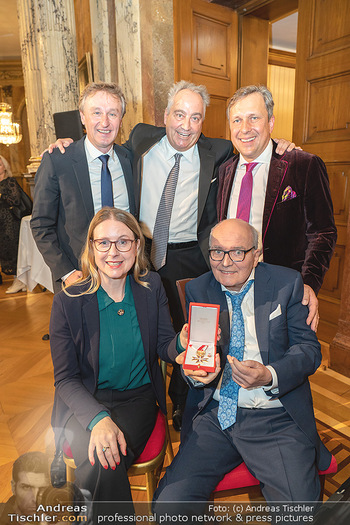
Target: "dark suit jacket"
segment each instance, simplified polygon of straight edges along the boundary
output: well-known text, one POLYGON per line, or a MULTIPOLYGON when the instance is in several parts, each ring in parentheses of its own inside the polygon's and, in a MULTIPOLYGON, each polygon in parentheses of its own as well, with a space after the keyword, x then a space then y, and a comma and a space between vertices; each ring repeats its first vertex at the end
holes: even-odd
MULTIPOLYGON (((54 368, 55 388, 55 396, 52 417, 53 426, 57 440, 70 416, 73 414, 85 429, 95 416, 106 408, 93 397, 97 387, 99 364, 99 348, 100 330, 97 294, 69 297, 62 291, 54 296, 50 324, 50 344, 54 368)), ((143 343, 147 368, 156 397, 162 411, 166 414, 166 402, 162 375, 158 362, 158 355, 165 361, 172 362, 177 354, 175 346, 172 354, 168 353, 168 348, 175 335, 171 322, 166 295, 158 274, 150 272, 145 279, 150 285, 149 289, 137 284, 132 276, 130 276, 132 290, 143 343)), ((77 293, 79 287, 73 286, 69 288, 70 293, 77 293)))
MULTIPOLYGON (((223 139, 206 138, 202 133, 197 143, 200 160, 198 206, 197 231, 198 241, 203 254, 206 260, 208 260, 208 241, 210 230, 217 221, 216 203, 218 184, 218 170, 219 166, 232 156, 233 150, 231 142, 223 139)), ((139 211, 141 190, 142 160, 143 155, 156 143, 160 141, 166 134, 166 129, 163 127, 157 127, 150 125, 141 123, 134 127, 125 146, 133 152, 133 165, 136 203, 136 207, 139 211)))
MULTIPOLYGON (((321 442, 316 429, 311 392, 308 377, 313 374, 321 363, 321 351, 316 335, 305 322, 309 309, 301 304, 303 293, 303 284, 300 274, 290 269, 259 262, 255 273, 254 300, 256 332, 263 363, 272 365, 277 373, 279 389, 278 397, 286 410, 315 446, 317 453, 317 462, 320 469, 327 469, 331 460, 331 455, 321 442), (270 319, 270 315, 280 306, 282 314, 270 319)), ((221 370, 224 369, 229 348, 230 333, 229 316, 226 297, 211 271, 189 282, 186 286, 186 301, 216 304, 220 304, 220 316, 221 338, 218 344, 218 350, 221 354, 221 370)), ((200 417, 200 412, 212 398, 221 374, 210 385, 203 387, 195 387, 191 385, 187 399, 183 425, 183 436, 187 434, 193 417, 200 417)), ((272 391, 266 393, 273 398, 272 391)))
MULTIPOLYGON (((33 235, 39 250, 52 273, 56 291, 60 289, 57 282, 65 275, 75 269, 80 269, 79 258, 86 239, 89 224, 94 215, 94 209, 88 167, 84 145, 84 137, 70 146, 63 155, 56 148, 52 154, 45 153, 35 177, 35 184, 34 203, 31 224, 33 235)), ((132 178, 131 158, 130 154, 125 148, 115 145, 114 149, 117 154, 123 170, 127 189, 131 214, 135 214, 135 205, 132 178)))
MULTIPOLYGON (((337 236, 333 213, 328 177, 325 165, 319 157, 296 149, 281 156, 276 154, 276 144, 273 142, 273 150, 266 191, 262 231, 264 261, 270 263, 292 268, 301 272, 304 283, 310 286, 317 294, 322 284, 324 276, 329 266, 335 245, 337 236), (283 192, 289 185, 297 196, 293 199, 282 201, 283 192)), ((238 154, 221 167, 219 177, 218 204, 218 213, 219 221, 227 218, 228 205, 239 157, 238 154)))

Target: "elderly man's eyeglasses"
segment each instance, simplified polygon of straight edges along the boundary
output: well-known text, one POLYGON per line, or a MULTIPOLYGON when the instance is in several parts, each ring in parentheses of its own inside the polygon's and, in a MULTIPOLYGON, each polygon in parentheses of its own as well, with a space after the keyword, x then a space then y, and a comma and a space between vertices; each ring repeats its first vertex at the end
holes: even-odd
POLYGON ((133 243, 137 241, 137 239, 119 239, 115 241, 111 241, 107 239, 96 239, 91 241, 98 252, 108 252, 114 243, 116 249, 120 252, 126 252, 130 251, 133 243))
POLYGON ((244 260, 247 253, 254 249, 254 246, 247 250, 239 249, 237 249, 226 251, 219 249, 210 249, 209 251, 209 255, 212 260, 218 262, 223 260, 226 254, 228 254, 232 262, 241 262, 244 260))

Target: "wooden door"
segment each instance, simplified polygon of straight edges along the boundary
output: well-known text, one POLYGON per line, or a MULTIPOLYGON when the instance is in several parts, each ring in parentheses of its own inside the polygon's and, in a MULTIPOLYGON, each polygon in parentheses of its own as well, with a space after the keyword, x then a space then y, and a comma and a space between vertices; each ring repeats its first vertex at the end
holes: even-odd
POLYGON ((295 99, 293 141, 304 149, 321 157, 326 163, 330 181, 336 223, 338 231, 338 241, 330 267, 319 295, 321 319, 318 334, 321 340, 330 342, 336 333, 343 280, 350 192, 350 64, 350 0, 303 0, 299 5, 295 99))
POLYGON ((210 107, 208 107, 203 127, 203 132, 206 136, 221 138, 229 138, 229 133, 226 115, 227 102, 237 88, 237 14, 233 10, 213 4, 209 4, 203 0, 174 0, 175 54, 175 80, 188 80, 198 84, 205 84, 211 97, 210 107))

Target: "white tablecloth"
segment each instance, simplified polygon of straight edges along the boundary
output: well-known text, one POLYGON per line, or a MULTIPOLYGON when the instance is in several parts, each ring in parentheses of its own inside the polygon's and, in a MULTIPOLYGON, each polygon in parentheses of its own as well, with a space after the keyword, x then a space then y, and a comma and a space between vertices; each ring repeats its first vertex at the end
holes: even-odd
POLYGON ((30 223, 31 216, 26 216, 22 218, 20 229, 17 268, 17 278, 26 285, 28 290, 32 291, 38 283, 53 293, 53 284, 51 272, 49 268, 44 261, 42 256, 37 247, 31 232, 30 223))

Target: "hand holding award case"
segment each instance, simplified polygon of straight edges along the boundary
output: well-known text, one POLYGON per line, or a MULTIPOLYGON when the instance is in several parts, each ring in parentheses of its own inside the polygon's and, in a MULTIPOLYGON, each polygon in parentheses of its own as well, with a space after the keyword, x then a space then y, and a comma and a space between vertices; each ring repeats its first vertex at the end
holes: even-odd
POLYGON ((218 330, 220 306, 218 305, 197 303, 190 303, 189 308, 189 325, 188 342, 183 367, 185 369, 196 370, 200 369, 209 372, 215 372, 215 362, 217 335, 218 330))

